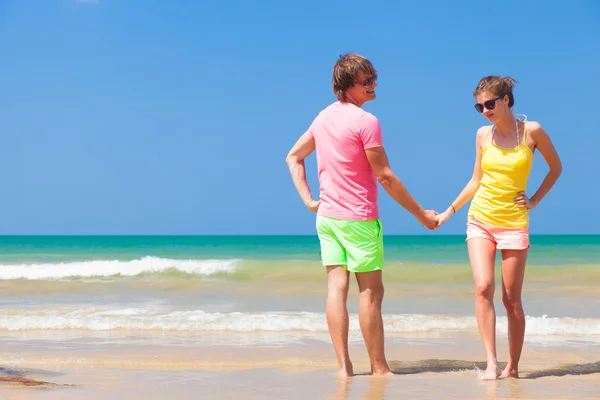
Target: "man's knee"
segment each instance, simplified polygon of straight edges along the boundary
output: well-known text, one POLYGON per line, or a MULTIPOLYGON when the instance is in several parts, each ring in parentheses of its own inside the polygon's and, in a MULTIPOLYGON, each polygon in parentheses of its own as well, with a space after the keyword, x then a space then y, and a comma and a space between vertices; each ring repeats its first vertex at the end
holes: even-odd
POLYGON ((332 293, 347 294, 349 287, 349 278, 348 273, 343 266, 333 266, 328 268, 328 291, 332 293))
POLYGON ((373 306, 380 306, 383 300, 384 296, 384 287, 382 281, 373 281, 365 285, 361 289, 361 301, 365 301, 369 304, 373 306))
POLYGON ((329 280, 328 285, 328 292, 331 293, 335 293, 344 295, 348 293, 349 289, 349 285, 347 281, 338 280, 334 281, 329 280))

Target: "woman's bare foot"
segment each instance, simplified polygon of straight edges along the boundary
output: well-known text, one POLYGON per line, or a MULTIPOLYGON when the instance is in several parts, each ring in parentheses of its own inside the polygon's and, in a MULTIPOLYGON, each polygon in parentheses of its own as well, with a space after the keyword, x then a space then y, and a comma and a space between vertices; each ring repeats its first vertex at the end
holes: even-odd
POLYGON ((481 377, 480 379, 483 380, 493 380, 497 379, 498 376, 497 369, 496 365, 489 365, 484 373, 481 377))
POLYGON ((514 368, 510 368, 507 366, 501 374, 500 373, 499 379, 512 378, 519 378, 518 371, 518 369, 514 368))
POLYGON ((382 362, 381 362, 374 364, 376 365, 371 364, 371 375, 376 376, 384 376, 393 375, 386 361, 382 362))
POLYGON ((342 366, 339 370, 338 373, 338 377, 342 378, 351 377, 354 375, 352 362, 348 361, 345 361, 342 366))
POLYGON ((391 370, 387 369, 385 370, 379 370, 381 371, 374 370, 370 373, 374 376, 386 376, 393 375, 393 373, 391 370))

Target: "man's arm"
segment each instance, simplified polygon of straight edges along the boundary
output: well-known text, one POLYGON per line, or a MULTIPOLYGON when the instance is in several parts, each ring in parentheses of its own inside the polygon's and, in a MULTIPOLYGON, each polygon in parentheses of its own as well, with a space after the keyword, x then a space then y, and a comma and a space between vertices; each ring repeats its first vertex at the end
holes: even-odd
POLYGON ((427 211, 422 208, 411 195, 401 181, 395 174, 390 167, 388 158, 383 146, 376 147, 365 149, 366 156, 371 166, 378 181, 391 197, 420 221, 425 226, 431 229, 437 226, 437 218, 435 218, 436 212, 429 210, 427 211))
POLYGON ((312 212, 316 212, 320 202, 313 199, 311 192, 306 179, 305 163, 304 161, 315 149, 315 141, 309 134, 305 133, 298 140, 287 155, 286 160, 293 181, 297 191, 307 208, 312 212))

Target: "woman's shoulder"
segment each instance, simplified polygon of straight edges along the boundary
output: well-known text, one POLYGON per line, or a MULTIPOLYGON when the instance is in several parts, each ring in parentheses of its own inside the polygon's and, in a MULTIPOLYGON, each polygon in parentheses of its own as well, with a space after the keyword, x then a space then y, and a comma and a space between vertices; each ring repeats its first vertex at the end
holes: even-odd
POLYGON ((535 140, 536 138, 547 134, 544 128, 540 122, 536 121, 525 121, 526 125, 527 133, 530 136, 535 140))
POLYGON ((476 140, 480 145, 484 143, 485 143, 485 139, 488 138, 491 131, 492 125, 485 125, 480 127, 479 127, 476 134, 476 140))
POLYGON ((529 132, 538 131, 543 128, 541 123, 537 121, 523 121, 524 125, 526 125, 527 129, 529 132))
POLYGON ((489 141, 490 134, 492 127, 491 125, 485 125, 480 127, 477 129, 477 133, 475 137, 475 142, 480 150, 482 150, 489 141))
POLYGON ((492 125, 484 125, 480 127, 479 127, 477 131, 477 136, 482 135, 486 135, 490 133, 492 128, 492 125))

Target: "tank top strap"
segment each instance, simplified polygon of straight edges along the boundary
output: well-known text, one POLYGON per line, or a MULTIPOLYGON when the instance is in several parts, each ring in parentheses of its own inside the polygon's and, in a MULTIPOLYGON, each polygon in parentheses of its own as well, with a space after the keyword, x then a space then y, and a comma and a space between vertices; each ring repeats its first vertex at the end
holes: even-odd
POLYGON ((523 123, 523 143, 526 143, 527 131, 527 126, 528 118, 526 114, 515 114, 515 117, 523 123), (521 119, 517 118, 519 117, 523 117, 521 119))
POLYGON ((485 144, 492 144, 494 132, 494 129, 495 125, 490 125, 489 130, 487 136, 487 143, 485 144))

